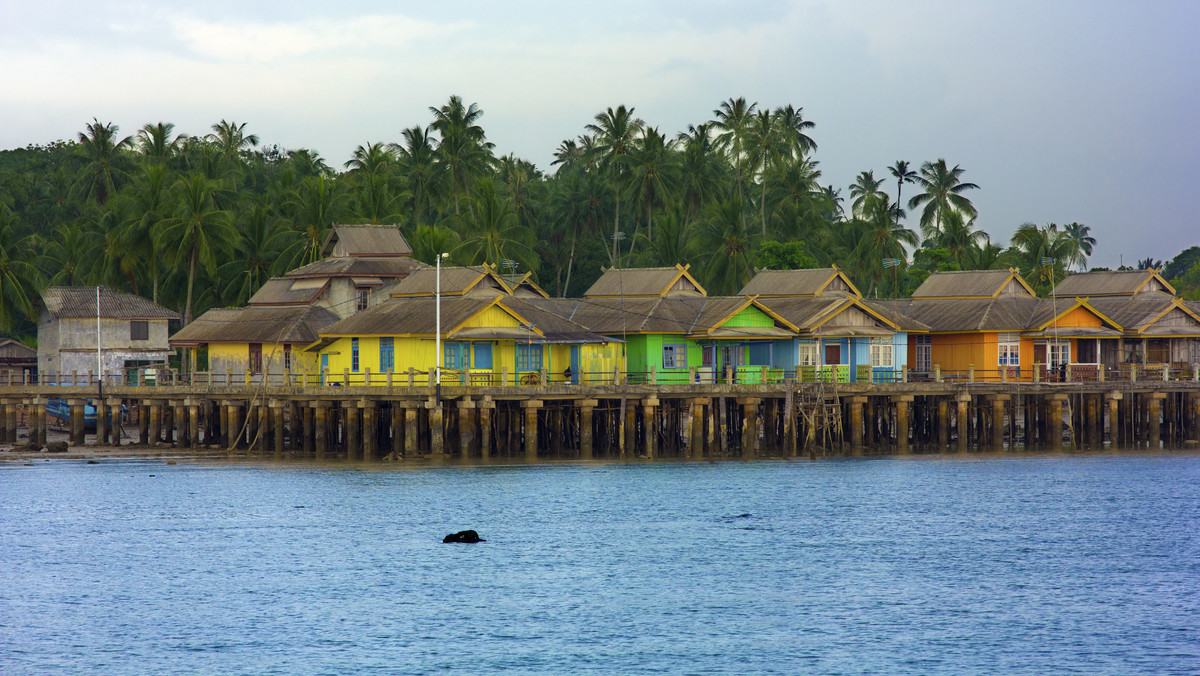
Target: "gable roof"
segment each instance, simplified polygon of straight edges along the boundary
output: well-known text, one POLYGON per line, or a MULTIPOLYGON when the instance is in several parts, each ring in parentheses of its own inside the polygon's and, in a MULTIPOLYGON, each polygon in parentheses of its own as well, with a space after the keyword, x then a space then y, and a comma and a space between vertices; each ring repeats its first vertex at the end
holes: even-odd
POLYGON ((739 291, 739 295, 768 297, 803 296, 814 296, 828 291, 832 282, 840 279, 840 286, 845 286, 847 290, 840 292, 861 298, 861 294, 848 277, 837 266, 826 268, 805 269, 797 270, 759 270, 751 280, 739 291))
POLYGON ((1030 295, 1016 294, 1005 294, 996 297, 972 298, 913 298, 899 305, 899 311, 911 318, 928 326, 930 331, 940 333, 1001 331, 1006 332, 1026 330, 1030 325, 1040 300, 1030 295))
POLYGON ((338 224, 333 226, 322 244, 321 253, 322 257, 397 257, 406 256, 411 257, 412 249, 401 233, 398 225, 350 225, 338 224))
POLYGON ((986 270, 935 272, 930 275, 912 295, 912 299, 935 299, 994 298, 999 296, 1007 289, 1014 291, 1014 295, 1026 294, 1031 297, 1036 295, 1032 288, 1022 279, 1017 268, 1003 270, 986 270))
POLYGON ((760 302, 795 325, 800 335, 882 336, 894 334, 900 328, 894 321, 859 299, 829 294, 816 296, 798 297, 763 298, 760 302), (869 318, 869 323, 853 325, 836 321, 839 316, 848 317, 856 312, 869 318))
POLYGON ((1086 296, 1090 297, 1111 296, 1129 296, 1148 291, 1159 291, 1174 294, 1175 290, 1155 269, 1126 271, 1102 271, 1070 274, 1052 290, 1054 296, 1086 296))
MULTIPOLYGON (((440 291, 443 296, 465 295, 473 291, 504 295, 510 295, 511 289, 492 267, 485 266, 464 266, 442 267, 440 271, 440 291)), ((426 267, 414 272, 391 288, 390 293, 392 297, 434 296, 438 288, 438 271, 436 267, 426 267)))
POLYGON ((199 345, 211 343, 286 343, 307 344, 317 340, 320 329, 337 321, 337 315, 322 306, 253 306, 244 308, 223 308, 209 310, 172 336, 169 342, 175 345, 199 345))
MULTIPOLYGON (((99 289, 99 314, 102 318, 117 319, 180 319, 179 314, 138 296, 113 290, 102 285, 99 289)), ((46 312, 57 318, 97 318, 97 287, 48 287, 43 294, 42 299, 46 312)))
POLYGON ((676 265, 672 267, 648 268, 607 269, 595 283, 584 293, 584 297, 659 297, 667 295, 706 295, 705 289, 688 272, 689 266, 676 265))
POLYGON ((271 278, 260 287, 248 301, 248 305, 306 305, 314 303, 328 286, 329 281, 308 283, 303 283, 310 281, 285 278, 271 278))

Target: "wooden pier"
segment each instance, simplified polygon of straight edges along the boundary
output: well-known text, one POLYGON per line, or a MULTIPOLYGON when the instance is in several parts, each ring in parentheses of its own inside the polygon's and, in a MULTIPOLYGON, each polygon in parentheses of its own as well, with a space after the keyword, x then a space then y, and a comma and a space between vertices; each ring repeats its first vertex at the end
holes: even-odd
POLYGON ((46 444, 48 401, 54 397, 68 403, 70 445, 115 445, 132 438, 146 446, 217 450, 268 457, 375 461, 435 457, 471 459, 514 458, 532 462, 545 459, 638 458, 739 459, 857 454, 1023 449, 1156 448, 1200 444, 1200 382, 1191 379, 1171 381, 1048 383, 961 383, 821 384, 788 382, 758 385, 717 384, 689 385, 617 384, 498 387, 407 385, 105 385, 101 399, 95 385, 0 385, 0 444, 46 444), (98 405, 95 433, 84 433, 85 405, 98 405), (18 440, 19 420, 28 436, 18 440))

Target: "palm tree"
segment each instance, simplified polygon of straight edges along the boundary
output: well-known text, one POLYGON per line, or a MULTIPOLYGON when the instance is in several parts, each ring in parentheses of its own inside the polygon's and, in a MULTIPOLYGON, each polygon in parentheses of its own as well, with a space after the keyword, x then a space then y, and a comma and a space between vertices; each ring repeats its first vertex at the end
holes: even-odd
POLYGON ((745 226, 744 209, 740 199, 734 197, 713 205, 708 217, 701 225, 697 234, 697 246, 699 251, 709 253, 704 267, 706 286, 715 295, 731 295, 747 283, 753 274, 755 253, 758 248, 759 236, 745 226))
POLYGON ((464 239, 453 252, 457 260, 470 265, 487 264, 498 267, 504 259, 518 260, 525 268, 531 268, 536 256, 533 251, 530 230, 521 226, 512 205, 497 194, 495 183, 490 177, 479 182, 474 192, 474 217, 468 219, 463 229, 464 239))
POLYGON ((901 195, 903 183, 915 183, 917 176, 917 171, 910 169, 908 161, 898 160, 889 169, 890 174, 897 180, 897 198, 894 204, 899 205, 903 204, 901 195))
POLYGON ((153 163, 164 164, 175 156, 187 137, 183 135, 174 135, 175 124, 160 122, 155 124, 146 123, 137 133, 136 145, 142 156, 153 163))
POLYGON ((864 206, 868 200, 876 198, 884 194, 881 189, 884 180, 875 178, 872 171, 863 171, 856 177, 855 181, 850 187, 850 195, 853 201, 851 211, 852 215, 857 218, 864 218, 864 206))
POLYGON ((106 204, 111 193, 115 192, 118 181, 126 176, 125 168, 130 164, 121 151, 131 148, 133 144, 132 137, 118 138, 119 127, 111 123, 100 123, 95 117, 92 124, 86 124, 86 130, 77 134, 79 146, 86 164, 80 172, 77 185, 81 186, 86 194, 95 196, 96 202, 102 206, 106 204))
POLYGON ((1136 265, 1136 270, 1161 270, 1163 267, 1163 261, 1154 259, 1152 256, 1144 259, 1139 260, 1136 265))
POLYGON ((725 152, 734 171, 739 200, 745 200, 743 189, 746 177, 744 162, 746 156, 745 145, 751 123, 757 108, 757 102, 748 103, 744 97, 724 101, 713 112, 715 118, 711 123, 716 132, 716 146, 725 152))
POLYGON ((352 173, 362 173, 373 176, 386 170, 396 161, 395 149, 381 142, 358 146, 353 153, 351 159, 343 164, 352 173))
POLYGON ((935 162, 924 162, 915 181, 925 191, 910 199, 908 205, 909 209, 916 209, 924 205, 920 221, 923 234, 928 237, 940 231, 947 213, 953 210, 961 211, 965 217, 973 218, 978 214, 970 200, 961 194, 967 190, 978 189, 978 185, 960 180, 964 171, 958 164, 950 169, 944 159, 939 159, 935 162))
POLYGON ((340 184, 323 176, 305 178, 298 189, 292 193, 290 201, 288 205, 294 213, 293 226, 301 235, 282 256, 291 261, 291 267, 310 264, 320 259, 321 247, 330 228, 343 215, 344 195, 340 184))
POLYGON ((815 122, 803 119, 802 109, 788 104, 775 109, 775 117, 784 143, 794 158, 804 158, 817 149, 817 143, 806 133, 815 127, 815 122))
POLYGON ((1020 259, 1021 267, 1027 278, 1038 286, 1040 291, 1047 291, 1065 276, 1066 264, 1074 257, 1077 245, 1052 223, 1042 228, 1027 222, 1018 227, 1011 240, 1012 245, 1020 259))
POLYGON ((402 130, 403 143, 390 145, 392 149, 398 154, 412 209, 412 226, 417 229, 422 225, 422 214, 429 215, 431 207, 431 199, 440 181, 443 166, 437 162, 437 154, 430 135, 430 129, 415 126, 402 130))
POLYGON ((460 96, 454 95, 441 108, 429 107, 435 119, 429 128, 439 133, 440 138, 437 148, 441 160, 447 168, 454 206, 454 215, 459 215, 459 195, 468 190, 477 177, 485 172, 491 165, 493 144, 487 141, 483 129, 477 123, 484 113, 475 102, 466 107, 460 96))
POLYGON ((1078 265, 1081 271, 1086 269, 1087 258, 1092 254, 1096 239, 1090 236, 1090 227, 1076 222, 1072 222, 1063 227, 1063 231, 1071 240, 1075 242, 1077 249, 1077 254, 1067 265, 1078 265))
POLYGON ((697 218, 706 200, 711 199, 720 193, 720 170, 716 161, 716 146, 711 134, 711 126, 707 124, 689 125, 688 130, 677 135, 677 142, 683 145, 679 162, 679 196, 685 207, 687 219, 692 220, 697 218))
POLYGON ((595 137, 595 153, 598 158, 598 167, 608 175, 615 200, 615 210, 613 234, 613 246, 610 261, 615 266, 617 257, 618 234, 620 230, 620 203, 626 169, 627 159, 637 132, 643 125, 643 121, 633 116, 634 108, 627 108, 622 104, 616 109, 609 107, 606 111, 595 116, 595 122, 584 127, 595 137))
POLYGON ((761 235, 765 238, 767 231, 767 207, 768 177, 772 170, 792 157, 792 149, 786 142, 780 126, 780 120, 768 111, 762 109, 753 117, 747 134, 746 147, 750 167, 758 176, 761 186, 761 192, 759 208, 761 219, 761 235))
POLYGON ((245 304, 278 267, 281 253, 292 236, 282 220, 275 216, 269 206, 262 202, 256 202, 244 213, 237 229, 237 235, 232 257, 218 268, 217 276, 224 284, 221 296, 229 302, 239 305, 245 304))
MULTIPOLYGON (((885 277, 882 263, 883 259, 894 259, 905 263, 908 259, 907 247, 915 247, 919 241, 915 231, 899 226, 899 221, 902 214, 898 206, 891 204, 886 193, 878 192, 866 197, 864 212, 865 235, 860 240, 855 252, 859 264, 857 268, 871 280, 871 285, 867 290, 882 288, 885 277)), ((892 293, 897 293, 899 289, 892 289, 892 293)))
POLYGON ((959 265, 960 270, 974 269, 970 262, 973 254, 983 242, 989 241, 986 231, 975 230, 975 220, 965 218, 963 214, 957 211, 946 212, 941 231, 937 233, 929 240, 934 247, 946 249, 950 254, 951 258, 959 265))
POLYGON ((643 127, 640 136, 636 139, 629 160, 631 177, 632 198, 643 207, 647 225, 647 239, 653 242, 654 207, 668 199, 676 184, 675 171, 674 143, 670 141, 654 127, 643 127))
POLYGON ((180 180, 176 187, 177 204, 173 215, 161 222, 156 235, 161 250, 167 251, 171 262, 178 266, 186 266, 187 286, 183 324, 187 325, 192 321, 195 280, 200 266, 204 266, 211 274, 215 274, 219 257, 227 255, 236 236, 228 212, 216 208, 215 195, 218 188, 217 183, 194 171, 180 180))
POLYGON ((0 330, 9 334, 20 319, 32 320, 35 315, 33 300, 36 296, 39 283, 39 275, 36 266, 32 263, 34 243, 33 235, 21 235, 17 217, 6 204, 0 203, 0 330))
POLYGON ((245 134, 246 123, 239 124, 235 122, 223 120, 211 126, 212 133, 207 136, 208 140, 216 145, 219 153, 226 161, 233 161, 242 156, 243 152, 252 147, 257 147, 259 143, 259 137, 254 134, 245 134))
POLYGON ((83 219, 74 221, 59 223, 52 234, 42 245, 42 253, 39 258, 40 266, 48 277, 48 286, 75 286, 84 283, 88 270, 96 258, 95 254, 98 247, 96 233, 86 227, 83 219))
POLYGON ((644 245, 637 259, 639 265, 646 267, 665 267, 688 263, 690 258, 691 240, 694 233, 693 224, 687 220, 681 207, 677 205, 661 219, 658 236, 653 242, 643 236, 644 245))

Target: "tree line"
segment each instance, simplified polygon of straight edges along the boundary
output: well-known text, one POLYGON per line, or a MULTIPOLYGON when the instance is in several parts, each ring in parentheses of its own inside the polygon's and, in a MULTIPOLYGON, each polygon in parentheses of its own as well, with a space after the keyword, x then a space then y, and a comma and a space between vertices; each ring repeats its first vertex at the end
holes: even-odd
POLYGON ((815 123, 792 104, 771 108, 739 97, 721 101, 708 119, 672 134, 639 119, 632 107, 607 108, 558 146, 548 171, 512 154, 499 155, 481 124, 483 109, 452 95, 444 105, 429 107, 430 121, 402 129, 393 140, 364 143, 338 168, 310 149, 263 145, 244 123, 222 120, 203 135, 179 134, 172 123, 153 122, 124 137, 117 125, 93 119, 73 140, 0 152, 0 332, 34 335, 39 292, 48 285, 110 285, 178 310, 187 322, 208 308, 243 305, 265 280, 318 259, 321 243, 333 223, 398 224, 420 261, 448 251, 456 264, 495 264, 502 272, 531 273, 551 295, 580 295, 606 266, 645 267, 685 263, 712 294, 735 294, 756 269, 839 265, 868 296, 889 297, 910 293, 932 271, 1016 267, 1043 292, 1072 269, 1082 269, 1096 244, 1086 224, 1022 224, 1005 246, 977 227, 972 197, 981 187, 966 180, 965 168, 941 158, 920 162, 896 161, 881 172, 863 170, 845 191, 822 180, 815 123))

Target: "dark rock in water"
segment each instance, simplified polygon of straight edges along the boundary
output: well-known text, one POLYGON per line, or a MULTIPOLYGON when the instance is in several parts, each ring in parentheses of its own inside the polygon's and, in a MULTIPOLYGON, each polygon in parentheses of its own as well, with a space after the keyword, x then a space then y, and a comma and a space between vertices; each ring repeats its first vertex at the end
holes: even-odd
POLYGON ((480 538, 477 532, 473 530, 466 530, 445 536, 442 543, 473 543, 484 542, 487 540, 480 538))
POLYGON ((52 453, 66 453, 68 450, 68 442, 57 441, 59 442, 51 442, 46 445, 47 452, 52 453))

